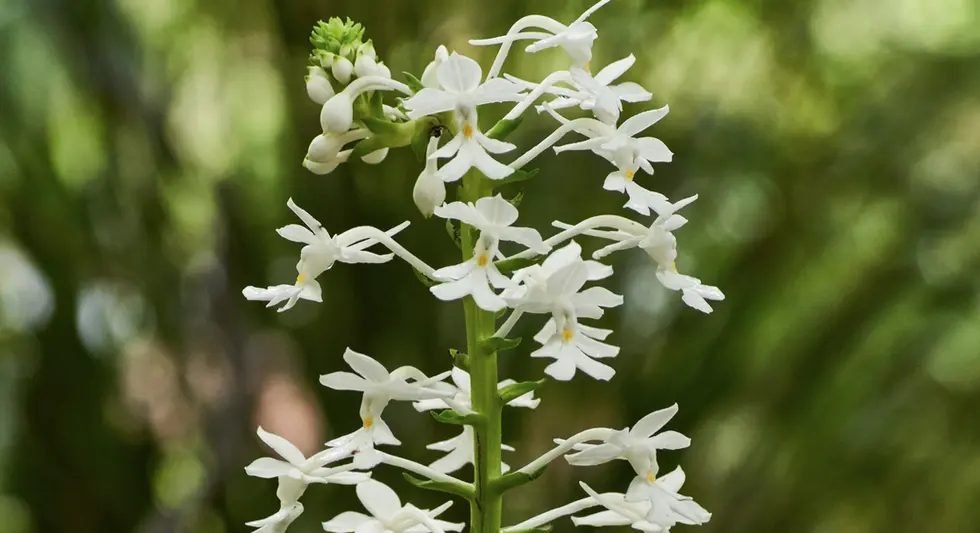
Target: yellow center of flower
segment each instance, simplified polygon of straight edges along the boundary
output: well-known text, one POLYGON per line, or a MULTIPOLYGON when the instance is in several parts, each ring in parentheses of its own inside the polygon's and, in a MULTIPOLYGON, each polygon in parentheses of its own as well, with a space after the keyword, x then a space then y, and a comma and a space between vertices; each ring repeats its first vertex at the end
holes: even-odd
POLYGON ((304 282, 306 279, 306 278, 305 274, 301 273, 297 276, 296 280, 296 284, 300 284, 304 282))
POLYGON ((465 122, 463 128, 463 133, 464 137, 468 139, 472 137, 474 132, 473 128, 469 122, 465 122))
POLYGON ((366 428, 370 428, 372 427, 374 422, 373 417, 369 416, 363 419, 363 427, 366 428))
POLYGON ((565 343, 571 341, 574 336, 574 335, 573 331, 567 328, 564 328, 562 332, 562 337, 565 343))
POLYGON ((588 73, 591 74, 591 61, 588 61, 586 65, 584 70, 588 73))
POLYGON ((671 268, 673 272, 677 272, 676 261, 672 262, 671 268))
POLYGON ((633 170, 628 170, 625 172, 625 176, 627 180, 632 181, 634 177, 635 173, 633 170))
POLYGON ((486 254, 484 254, 486 253, 482 254, 478 257, 477 262, 480 267, 486 267, 488 263, 488 258, 486 254))
POLYGON ((646 475, 646 480, 650 483, 654 483, 656 479, 656 475, 655 474, 651 472, 646 475))

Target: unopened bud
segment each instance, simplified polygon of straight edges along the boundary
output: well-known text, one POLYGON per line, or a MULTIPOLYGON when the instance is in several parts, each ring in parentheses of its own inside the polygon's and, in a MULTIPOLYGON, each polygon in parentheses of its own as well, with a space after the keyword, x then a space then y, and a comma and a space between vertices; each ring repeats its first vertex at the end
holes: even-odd
POLYGON ((308 95, 312 101, 321 105, 327 102, 335 93, 335 92, 324 70, 319 67, 309 67, 309 73, 306 78, 306 87, 308 95))
POLYGON ((377 164, 381 163, 385 159, 389 152, 389 148, 384 148, 372 152, 367 154, 362 157, 362 161, 368 164, 377 164))
POLYGON ((347 93, 341 92, 330 98, 321 108, 320 119, 322 130, 329 133, 340 134, 349 130, 353 121, 353 105, 347 93))
POLYGON ((337 55, 339 56, 334 56, 331 67, 331 71, 335 79, 340 83, 345 85, 349 83, 354 67, 352 63, 345 57, 337 55))

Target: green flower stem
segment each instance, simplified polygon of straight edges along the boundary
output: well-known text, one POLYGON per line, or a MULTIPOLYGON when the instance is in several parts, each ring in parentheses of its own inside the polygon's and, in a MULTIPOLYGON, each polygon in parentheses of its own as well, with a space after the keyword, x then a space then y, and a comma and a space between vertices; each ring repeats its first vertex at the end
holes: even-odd
MULTIPOLYGON (((466 297, 464 302, 471 381, 471 403, 474 410, 485 417, 485 423, 474 426, 475 443, 474 460, 475 471, 474 478, 475 497, 471 503, 471 533, 499 533, 501 526, 502 498, 491 486, 501 475, 501 406, 497 394, 497 353, 480 348, 480 342, 492 336, 495 331, 495 313, 480 309, 471 297, 466 297)), ((461 200, 471 202, 493 193, 484 177, 474 170, 464 176, 461 191, 461 200)), ((461 225, 461 242, 464 261, 472 258, 478 233, 471 226, 461 225)))

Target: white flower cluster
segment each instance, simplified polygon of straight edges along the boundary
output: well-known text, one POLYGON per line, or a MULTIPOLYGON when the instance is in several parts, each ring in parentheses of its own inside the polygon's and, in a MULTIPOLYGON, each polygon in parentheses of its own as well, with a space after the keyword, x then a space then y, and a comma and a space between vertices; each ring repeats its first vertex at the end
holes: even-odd
MULTIPOLYGON (((648 101, 653 95, 635 82, 613 84, 637 61, 632 54, 592 74, 592 47, 599 34, 587 17, 611 0, 602 0, 569 25, 538 14, 519 19, 503 37, 469 41, 474 46, 501 46, 487 75, 475 60, 440 46, 421 76, 404 84, 393 80, 370 43, 359 42, 364 30, 350 22, 321 23, 312 40, 319 49, 307 80, 308 95, 321 106, 322 133, 312 141, 304 165, 316 174, 328 174, 354 155, 371 164, 383 160, 389 149, 411 145, 425 161, 412 195, 421 213, 446 219, 464 253, 462 263, 435 269, 397 243, 393 237, 408 226, 408 221, 387 231, 364 225, 332 236, 315 218, 289 200, 287 205, 305 225, 289 225, 278 230, 282 237, 302 245, 294 284, 244 288, 244 297, 288 310, 300 299, 322 302, 323 295, 317 278, 336 263, 383 263, 398 256, 431 281, 431 294, 443 301, 463 300, 490 321, 509 309, 509 315, 493 334, 470 340, 470 351, 510 349, 518 343, 507 336, 523 315, 546 315, 530 357, 554 360, 543 370, 552 380, 569 381, 579 372, 603 382, 615 377, 610 361, 620 350, 606 341, 613 331, 588 324, 623 302, 623 297, 593 283, 611 277, 614 269, 598 261, 616 251, 640 248, 655 262, 658 280, 692 308, 710 314, 709 300, 724 300, 722 291, 676 271, 677 241, 673 233, 688 222, 678 212, 698 197, 673 201, 636 183, 637 172, 653 173, 653 163, 668 163, 674 155, 659 138, 639 135, 667 115, 667 106, 623 118, 623 104, 648 101), (602 188, 626 194, 625 208, 654 220, 643 223, 616 215, 598 215, 576 224, 554 223, 561 231, 545 239, 534 229, 519 226, 517 201, 505 199, 496 188, 534 177, 522 168, 549 148, 559 153, 575 150, 591 151, 614 165, 602 188), (511 46, 527 40, 526 53, 557 47, 567 52, 571 65, 534 83, 500 73, 511 46), (532 105, 558 122, 555 132, 509 163, 497 158, 518 148, 503 140, 532 105), (492 129, 481 130, 478 119, 481 106, 508 102, 515 105, 492 129), (607 242, 588 258, 584 258, 577 237, 593 237, 607 242), (382 90, 405 94, 393 106, 383 103, 382 90), (569 119, 558 112, 575 107, 592 116, 569 119), (585 138, 570 144, 554 146, 572 132, 585 138), (447 202, 447 184, 456 184, 456 201, 447 202), (522 249, 507 256, 501 247, 518 246, 522 249), (386 248, 384 255, 367 250, 376 246, 386 248)), ((449 504, 430 511, 403 504, 390 488, 370 478, 370 469, 384 463, 424 477, 415 484, 475 501, 483 489, 449 475, 483 459, 477 430, 489 422, 485 394, 478 403, 474 380, 494 389, 496 406, 536 408, 535 383, 491 380, 464 369, 478 353, 465 354, 450 371, 431 377, 408 365, 389 371, 375 359, 348 349, 343 358, 355 373, 337 372, 321 376, 320 383, 333 390, 361 392, 360 429, 327 442, 325 450, 307 458, 286 440, 259 429, 259 436, 283 459, 260 458, 246 469, 251 476, 279 479, 280 510, 268 518, 250 523, 262 532, 283 532, 304 510, 298 500, 309 484, 357 484, 357 494, 371 516, 347 511, 322 525, 327 532, 457 532, 464 526, 435 519, 449 504), (427 466, 376 449, 401 444, 381 415, 391 401, 411 401, 417 411, 431 411, 438 421, 463 426, 458 436, 427 446, 445 454, 427 466)), ((503 529, 512 532, 536 528, 591 507, 604 506, 604 512, 572 519, 575 524, 598 526, 628 525, 651 533, 667 531, 676 524, 702 524, 711 515, 679 491, 685 476, 680 468, 660 478, 656 451, 686 448, 691 441, 676 431, 658 433, 677 411, 676 405, 644 416, 631 430, 591 429, 557 442, 555 448, 515 472, 501 462, 495 482, 514 485, 530 481, 549 463, 563 454, 571 465, 596 465, 623 458, 637 474, 626 492, 599 494, 582 483, 588 497, 503 529)))

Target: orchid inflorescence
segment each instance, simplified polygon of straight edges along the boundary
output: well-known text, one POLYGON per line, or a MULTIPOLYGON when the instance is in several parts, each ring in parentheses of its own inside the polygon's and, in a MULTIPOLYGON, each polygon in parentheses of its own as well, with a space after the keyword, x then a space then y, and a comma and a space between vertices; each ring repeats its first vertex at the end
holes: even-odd
POLYGON ((538 14, 519 19, 504 36, 470 41, 473 46, 500 46, 487 75, 475 60, 440 46, 420 77, 405 73, 406 83, 394 81, 359 24, 334 18, 315 27, 306 92, 320 107, 321 133, 311 143, 303 165, 315 174, 328 174, 351 159, 380 164, 392 148, 409 147, 425 162, 412 193, 420 213, 445 219, 450 235, 463 252, 461 263, 435 269, 393 239, 410 224, 406 222, 386 231, 366 225, 331 235, 315 218, 290 200, 286 203, 303 224, 291 224, 277 230, 282 238, 302 244, 295 283, 243 290, 244 297, 288 310, 300 300, 323 301, 317 278, 336 263, 383 263, 398 257, 410 264, 438 300, 463 300, 467 331, 467 353, 453 350, 453 368, 432 377, 409 365, 390 370, 373 358, 348 348, 343 358, 352 371, 321 375, 320 383, 333 390, 361 392, 360 428, 327 442, 325 450, 307 457, 285 439, 259 428, 258 435, 280 458, 259 458, 245 469, 250 476, 278 479, 279 512, 250 524, 263 533, 282 532, 304 511, 299 500, 310 484, 352 484, 368 514, 347 511, 323 523, 324 530, 336 533, 439 533, 462 530, 465 525, 436 519, 452 502, 429 511, 402 502, 392 489, 371 478, 371 471, 382 463, 402 470, 413 485, 467 499, 471 509, 470 529, 478 533, 531 531, 548 527, 554 520, 600 506, 596 514, 571 517, 575 525, 604 526, 628 525, 647 532, 667 531, 676 524, 703 524, 711 515, 679 491, 686 477, 680 468, 660 477, 656 451, 684 449, 691 441, 676 431, 660 431, 678 410, 676 405, 652 412, 627 429, 592 428, 556 442, 556 447, 516 471, 501 462, 502 450, 514 450, 501 442, 501 410, 505 406, 535 409, 541 401, 534 393, 544 381, 498 380, 497 353, 520 344, 508 334, 524 315, 546 315, 530 357, 554 360, 543 370, 552 380, 569 381, 579 372, 605 382, 616 374, 610 363, 620 349, 606 342, 612 331, 587 324, 624 300, 604 287, 585 285, 611 277, 614 269, 598 261, 615 252, 639 247, 655 262, 657 280, 690 307, 710 314, 709 300, 724 300, 721 290, 678 272, 676 231, 688 221, 677 212, 698 198, 693 196, 675 202, 636 183, 637 172, 653 173, 653 163, 670 162, 673 155, 661 140, 640 134, 667 115, 667 106, 621 119, 624 103, 649 101, 653 95, 634 82, 614 83, 636 62, 632 54, 592 74, 592 47, 599 34, 587 18, 610 0, 601 0, 569 25, 538 14), (553 222, 560 231, 545 239, 534 229, 516 226, 519 201, 505 199, 498 189, 536 176, 523 168, 550 147, 557 153, 575 150, 591 151, 615 166, 602 187, 626 194, 625 208, 654 219, 648 224, 615 215, 597 215, 576 224, 553 222), (563 456, 571 466, 599 465, 622 458, 637 474, 625 492, 599 494, 582 482, 586 497, 505 528, 501 525, 502 494, 537 478, 551 461, 563 456), (391 401, 409 401, 441 422, 462 427, 459 436, 427 446, 445 454, 427 466, 377 448, 401 444, 382 416, 391 401), (570 65, 535 84, 500 72, 512 45, 527 40, 526 53, 560 47, 570 59, 570 65), (553 133, 507 164, 498 158, 518 148, 505 140, 532 106, 558 123, 553 133), (509 112, 489 130, 480 129, 478 109, 487 104, 513 103, 509 112), (575 237, 591 237, 608 242, 585 259, 575 237), (475 480, 467 483, 451 474, 472 463, 475 480), (568 119, 559 110, 581 108, 592 116, 568 119), (575 133, 584 139, 555 147, 564 136, 575 133), (403 95, 392 105, 383 100, 389 90, 403 95), (455 184, 455 201, 447 202, 447 184, 455 184), (502 247, 521 247, 508 256, 502 247))

